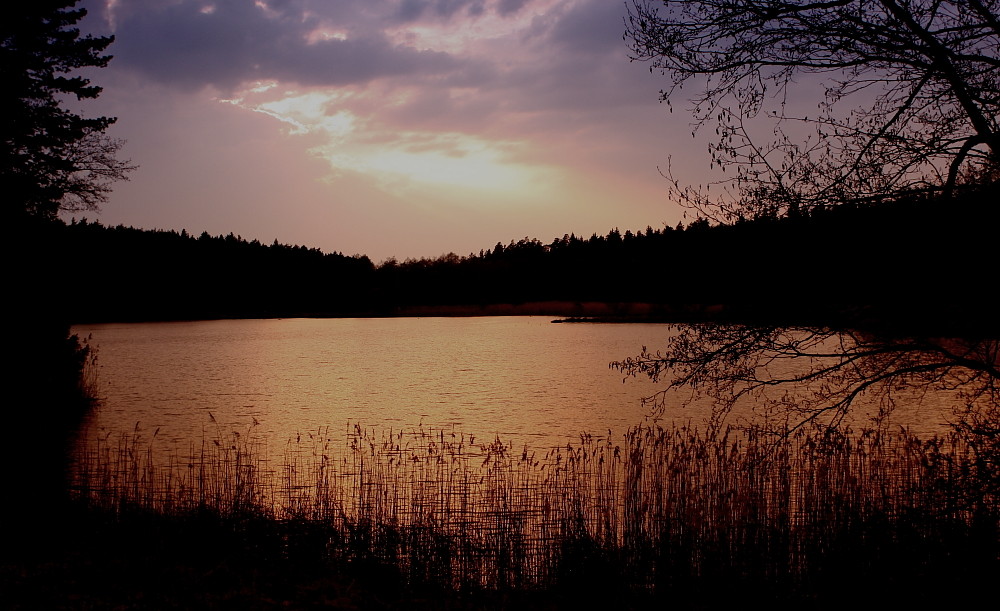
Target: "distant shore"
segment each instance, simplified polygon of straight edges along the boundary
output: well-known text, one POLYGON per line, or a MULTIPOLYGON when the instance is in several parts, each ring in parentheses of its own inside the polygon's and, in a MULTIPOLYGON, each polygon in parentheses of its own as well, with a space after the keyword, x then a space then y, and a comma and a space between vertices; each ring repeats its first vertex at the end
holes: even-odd
POLYGON ((961 309, 947 304, 921 303, 911 304, 906 308, 891 304, 878 304, 863 306, 803 303, 795 304, 762 303, 758 304, 671 304, 644 302, 552 301, 448 305, 413 305, 344 312, 310 311, 293 310, 256 315, 236 313, 202 317, 121 318, 77 320, 74 324, 161 322, 188 320, 310 318, 408 318, 431 317, 550 316, 553 323, 636 323, 659 324, 728 323, 786 327, 800 326, 863 330, 894 336, 975 337, 1000 337, 1000 319, 989 314, 987 305, 980 302, 961 309))
MULTIPOLYGON (((653 303, 580 301, 540 301, 536 302, 447 305, 416 305, 343 312, 305 311, 288 311, 259 316, 236 315, 211 317, 205 319, 250 318, 367 318, 522 316, 550 316, 577 321, 614 320, 621 322, 649 321, 654 322, 676 322, 692 317, 705 317, 721 311, 721 306, 693 306, 677 307, 653 303)), ((87 324, 111 322, 155 322, 171 320, 194 320, 190 318, 115 320, 78 320, 74 324, 87 324)))

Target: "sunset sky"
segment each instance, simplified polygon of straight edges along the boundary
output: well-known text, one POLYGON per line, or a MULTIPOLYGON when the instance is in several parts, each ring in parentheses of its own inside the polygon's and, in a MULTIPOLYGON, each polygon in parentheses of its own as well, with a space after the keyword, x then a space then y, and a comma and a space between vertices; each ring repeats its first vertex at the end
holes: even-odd
POLYGON ((547 242, 557 236, 676 225, 683 210, 666 198, 666 181, 659 172, 670 160, 675 175, 697 177, 709 168, 704 138, 692 138, 690 118, 676 102, 673 114, 657 100, 664 77, 650 74, 647 65, 629 62, 624 33, 625 3, 611 0, 83 0, 90 14, 80 25, 85 32, 116 35, 111 66, 87 74, 105 89, 100 100, 68 105, 73 110, 119 117, 109 134, 127 141, 120 156, 140 166, 126 183, 119 183, 101 215, 86 215, 107 224, 239 235, 371 256, 373 260, 468 253, 529 236, 547 242))

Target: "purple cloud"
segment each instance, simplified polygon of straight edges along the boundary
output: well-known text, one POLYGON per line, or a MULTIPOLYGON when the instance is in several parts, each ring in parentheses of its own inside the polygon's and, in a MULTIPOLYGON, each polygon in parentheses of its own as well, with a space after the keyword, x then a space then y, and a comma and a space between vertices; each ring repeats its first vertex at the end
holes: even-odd
POLYGON ((190 89, 210 84, 227 91, 249 80, 272 79, 310 85, 341 85, 363 83, 380 78, 410 74, 441 75, 457 68, 462 62, 446 53, 418 49, 390 42, 383 33, 367 26, 364 11, 358 11, 356 21, 348 21, 342 7, 327 10, 322 14, 311 11, 307 3, 291 1, 272 2, 262 7, 246 1, 224 0, 209 3, 189 0, 171 3, 133 1, 119 6, 113 14, 116 38, 114 50, 118 65, 136 71, 156 80, 190 89), (338 27, 341 22, 346 36, 324 39, 311 36, 320 27, 338 27))

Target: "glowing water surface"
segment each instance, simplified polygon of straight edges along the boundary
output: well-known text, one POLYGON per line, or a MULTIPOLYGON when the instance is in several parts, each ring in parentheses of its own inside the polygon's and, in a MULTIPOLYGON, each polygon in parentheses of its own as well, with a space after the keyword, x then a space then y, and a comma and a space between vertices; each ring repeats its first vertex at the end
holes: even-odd
POLYGON ((493 317, 481 318, 237 320, 80 326, 72 329, 98 346, 99 384, 102 403, 89 425, 89 433, 139 429, 158 432, 159 439, 183 441, 214 433, 216 423, 225 430, 244 429, 256 420, 255 432, 278 442, 326 426, 337 430, 350 423, 389 428, 445 428, 537 446, 565 443, 582 432, 605 433, 610 428, 618 432, 642 422, 645 412, 640 399, 657 388, 644 379, 623 384, 621 374, 608 368, 609 362, 636 353, 640 347, 666 338, 661 325, 630 325, 552 324, 547 317, 493 317))
MULTIPOLYGON (((476 318, 289 319, 88 325, 72 329, 98 347, 100 405, 82 433, 84 440, 139 430, 159 443, 187 443, 249 429, 276 445, 321 429, 344 431, 355 424, 384 429, 445 429, 492 439, 495 435, 516 448, 561 446, 585 433, 603 437, 610 429, 615 437, 643 422, 649 413, 640 400, 662 387, 642 378, 623 381, 620 373, 608 367, 609 362, 637 354, 642 346, 664 346, 670 329, 660 324, 552 324, 549 317, 480 317, 476 318)), ((902 415, 905 423, 924 433, 939 430, 946 414, 937 408, 902 415)), ((669 418, 699 425, 708 416, 706 405, 672 409, 669 418)))

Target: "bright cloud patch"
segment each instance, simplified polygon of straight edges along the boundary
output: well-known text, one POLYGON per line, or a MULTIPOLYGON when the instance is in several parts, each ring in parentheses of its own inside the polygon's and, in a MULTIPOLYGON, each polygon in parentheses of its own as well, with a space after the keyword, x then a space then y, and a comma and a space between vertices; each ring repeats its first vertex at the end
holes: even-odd
MULTIPOLYGON (((483 12, 463 20, 459 27, 451 20, 427 20, 417 24, 411 23, 403 23, 395 27, 386 28, 385 32, 388 38, 397 44, 406 45, 422 50, 432 50, 458 54, 465 54, 479 46, 481 42, 507 38, 515 40, 545 14, 561 3, 565 4, 564 0, 537 0, 532 4, 531 9, 518 12, 483 12)), ((514 51, 508 47, 508 52, 514 51)))
POLYGON ((322 134, 338 143, 343 142, 355 131, 356 117, 349 112, 341 110, 331 113, 326 110, 336 98, 319 92, 315 92, 263 103, 253 107, 253 110, 269 115, 292 126, 289 132, 294 135, 322 134))
POLYGON ((336 147, 320 147, 316 152, 326 158, 337 168, 348 169, 387 179, 387 184, 399 184, 400 179, 413 182, 486 191, 494 195, 505 193, 513 194, 537 185, 543 179, 543 171, 517 164, 505 159, 504 147, 512 145, 503 143, 498 144, 459 134, 435 134, 428 140, 415 147, 406 141, 411 138, 424 140, 421 134, 401 134, 398 141, 370 147, 361 145, 344 152, 338 151, 336 147))
MULTIPOLYGON (((329 162, 334 175, 346 171, 367 175, 384 189, 399 194, 404 194, 410 186, 452 187, 514 197, 529 190, 537 197, 539 188, 544 188, 552 170, 519 163, 512 157, 523 144, 510 141, 492 141, 476 136, 454 132, 397 131, 379 124, 376 116, 362 117, 350 110, 350 106, 365 102, 363 95, 350 91, 315 90, 303 93, 287 91, 276 97, 274 84, 256 84, 238 96, 221 101, 270 116, 286 124, 288 135, 308 136, 314 143, 309 152, 329 162)), ((395 106, 400 100, 382 100, 388 106, 395 106)))

